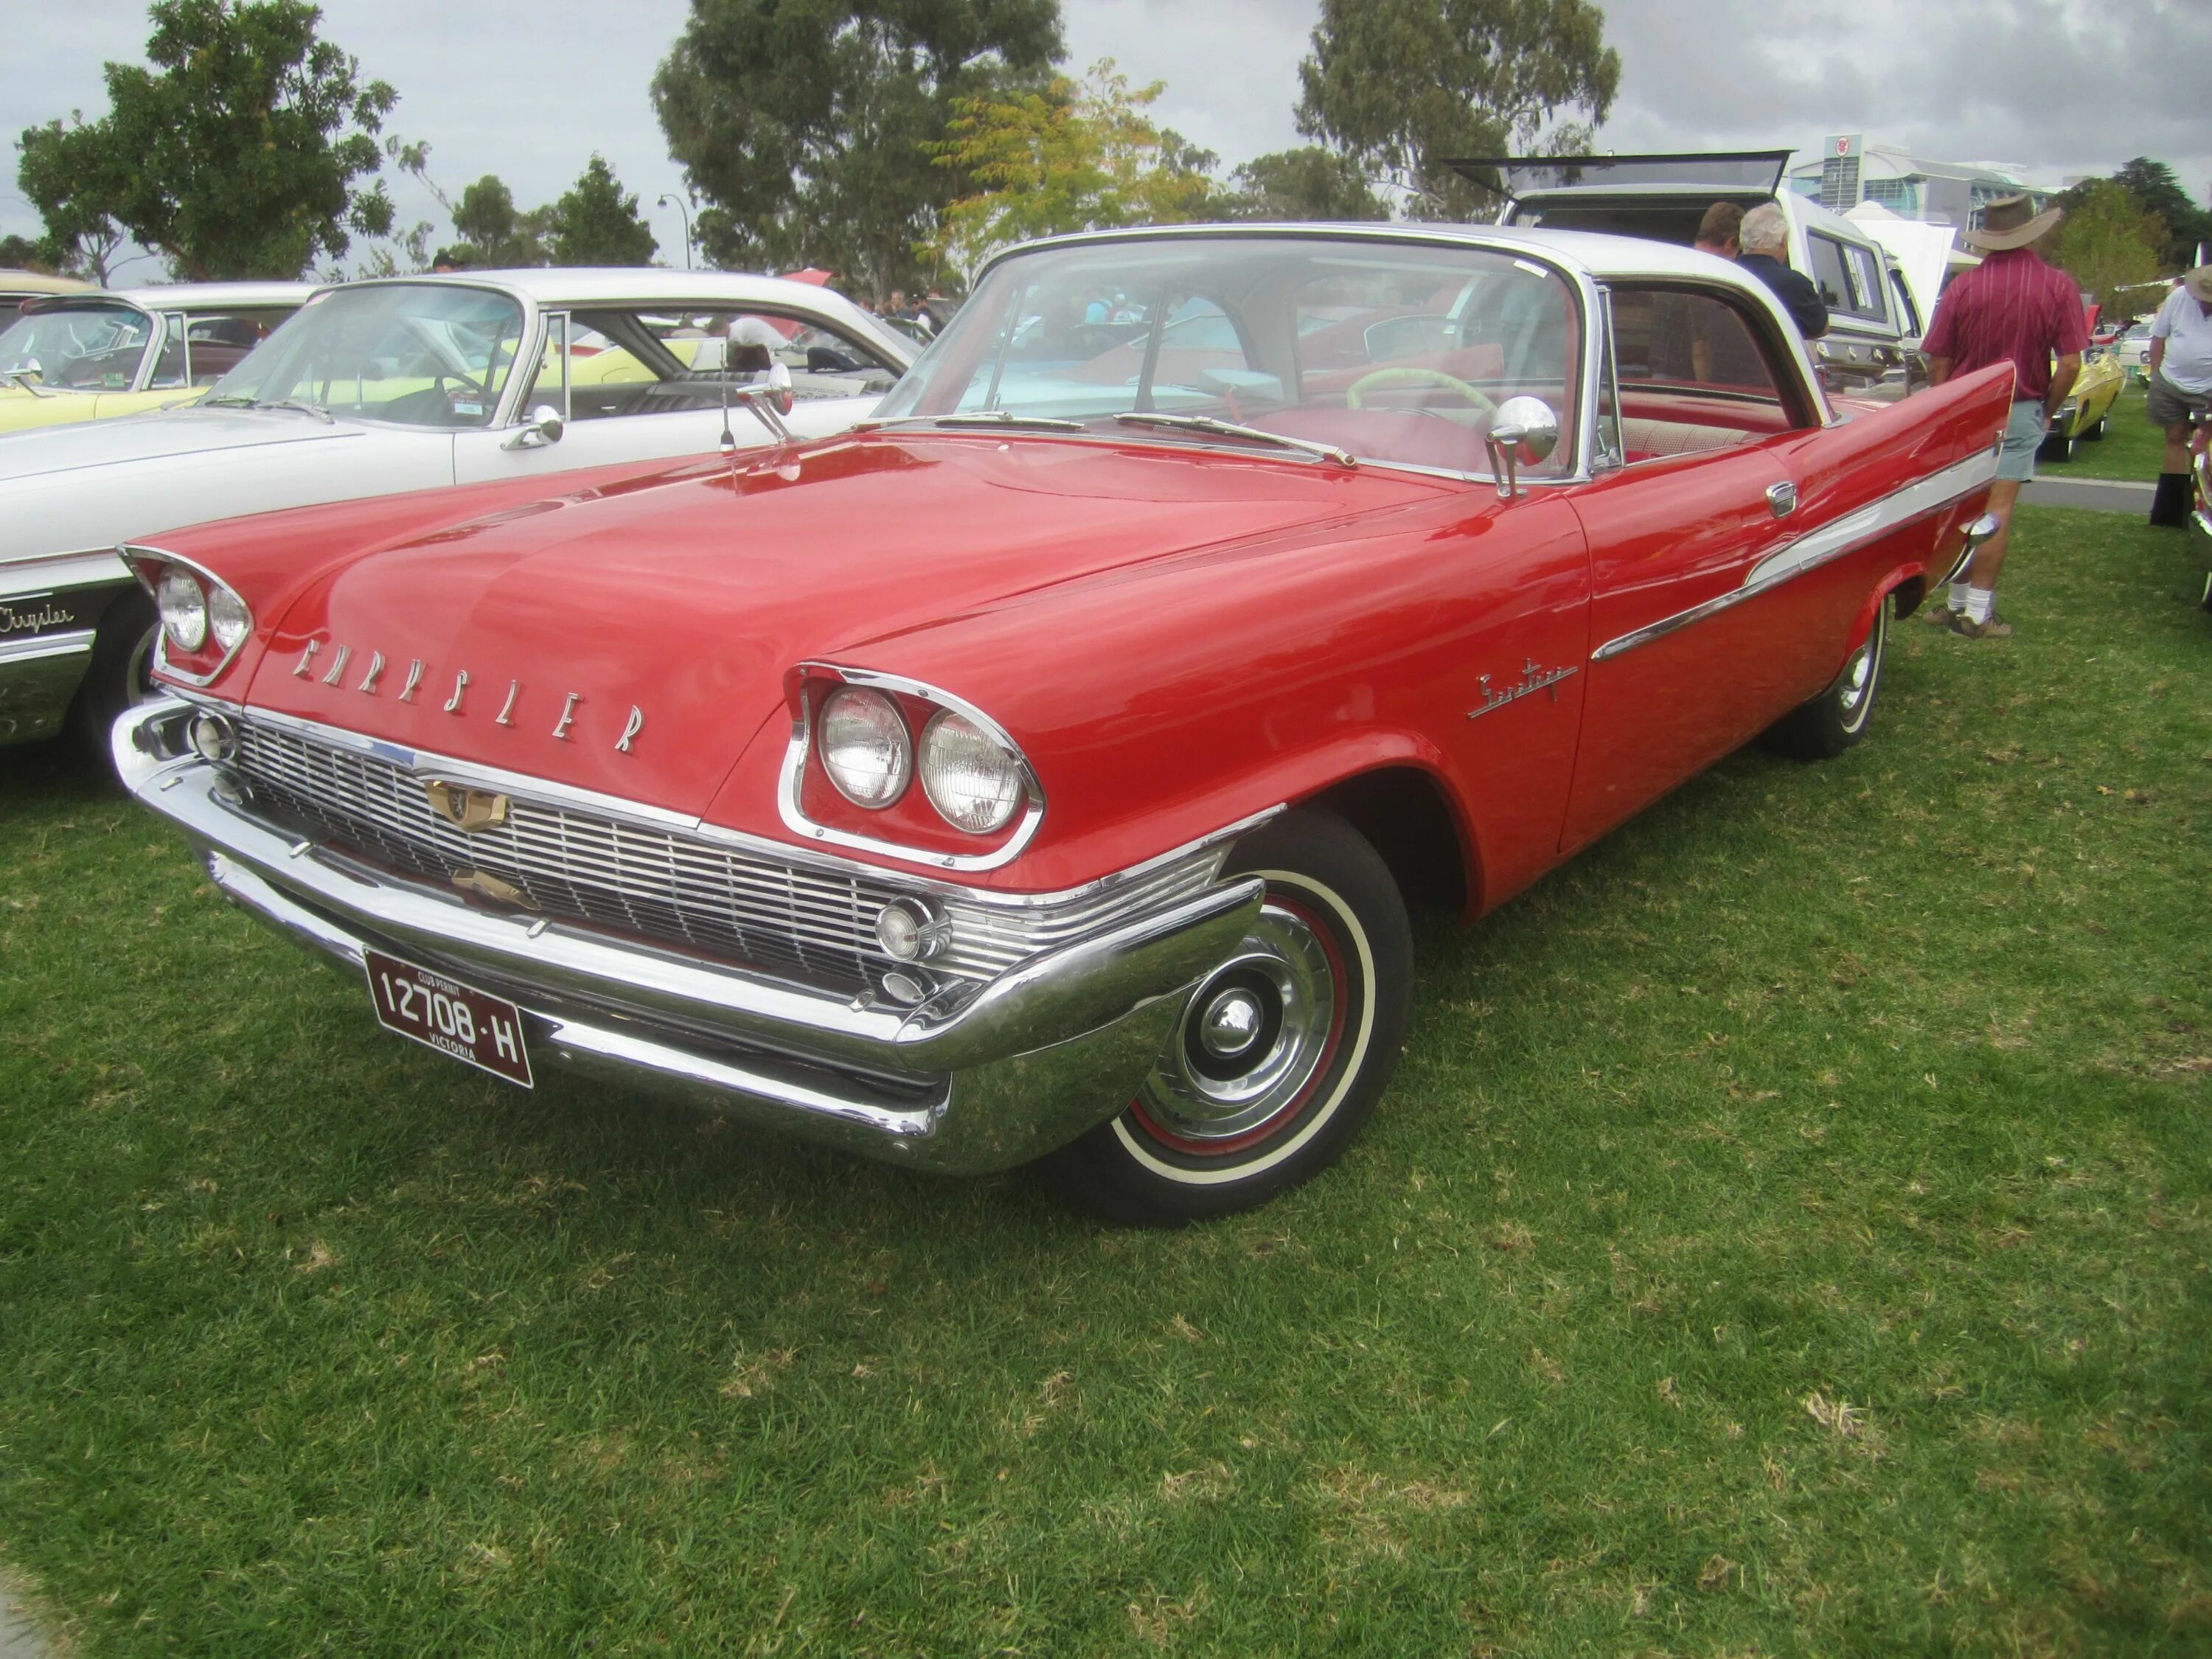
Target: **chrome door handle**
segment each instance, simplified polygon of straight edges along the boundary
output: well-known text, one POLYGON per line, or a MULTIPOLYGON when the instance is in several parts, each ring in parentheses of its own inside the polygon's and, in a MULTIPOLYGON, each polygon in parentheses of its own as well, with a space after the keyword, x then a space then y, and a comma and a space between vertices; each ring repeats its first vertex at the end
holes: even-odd
POLYGON ((1782 482, 1769 486, 1765 492, 1765 497, 1773 516, 1778 519, 1788 516, 1795 508, 1797 503, 1797 490, 1794 483, 1782 482))

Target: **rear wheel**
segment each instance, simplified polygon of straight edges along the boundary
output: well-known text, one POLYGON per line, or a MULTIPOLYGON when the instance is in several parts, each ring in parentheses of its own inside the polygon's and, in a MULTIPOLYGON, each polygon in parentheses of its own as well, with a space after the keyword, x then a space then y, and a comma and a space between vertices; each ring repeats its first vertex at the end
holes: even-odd
POLYGON ((1332 814, 1306 811, 1288 815, 1240 844, 1227 869, 1265 878, 1263 908, 1237 949, 1188 994, 1161 1054, 1123 1111, 1036 1165, 1046 1186, 1068 1205, 1121 1225, 1170 1226, 1252 1208, 1328 1167, 1357 1136, 1393 1072, 1407 1018, 1412 967, 1411 935, 1403 900, 1388 868, 1367 841, 1332 814))
POLYGON ((2054 431, 2045 439, 2039 451, 2039 459, 2056 463, 2070 462, 2075 459, 2080 441, 2078 434, 2070 431, 2062 434, 2054 431))
POLYGON ((2084 435, 2091 441, 2100 441, 2106 438, 2109 428, 2110 416, 2108 413, 2098 419, 2084 435))
POLYGON ((1886 595, 1878 605, 1866 639, 1848 659, 1836 680, 1819 696, 1792 712, 1763 734, 1761 743, 1774 752, 1801 759, 1826 759, 1838 756, 1865 737, 1879 691, 1893 599, 1886 595))
POLYGON ((129 709, 158 695, 150 676, 158 623, 153 599, 135 583, 112 600, 100 623, 86 676, 76 696, 70 715, 73 738, 88 757, 102 768, 112 770, 109 738, 115 720, 129 709))

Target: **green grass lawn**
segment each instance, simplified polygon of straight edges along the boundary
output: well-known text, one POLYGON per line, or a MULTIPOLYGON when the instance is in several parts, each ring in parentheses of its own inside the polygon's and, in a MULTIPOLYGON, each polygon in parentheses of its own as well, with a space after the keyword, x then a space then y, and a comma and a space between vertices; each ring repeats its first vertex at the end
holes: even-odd
POLYGON ((2112 410, 2106 437, 2100 441, 2084 441, 2077 447, 2075 460, 2069 462, 2039 461, 2039 476, 2052 478, 2075 477, 2124 479, 2150 483, 2157 479, 2163 462, 2164 436, 2162 429, 2151 425, 2145 412, 2146 392, 2140 385, 2130 385, 2123 391, 2112 410))
POLYGON ((1261 1213, 1178 1235, 1113 1234, 1060 1214, 1020 1179, 929 1181, 574 1085, 519 1093, 377 1030, 362 990, 220 904, 170 833, 44 756, 0 761, 0 1554, 83 1654, 1454 1654, 2197 1653, 2212 1650, 2212 636, 2180 539, 2118 518, 2023 510, 2003 598, 2019 636, 1982 643, 1901 624, 1873 740, 1826 766, 1733 757, 1475 929, 1424 926, 1415 1025, 1400 1076, 1364 1141, 1335 1171, 1261 1213))

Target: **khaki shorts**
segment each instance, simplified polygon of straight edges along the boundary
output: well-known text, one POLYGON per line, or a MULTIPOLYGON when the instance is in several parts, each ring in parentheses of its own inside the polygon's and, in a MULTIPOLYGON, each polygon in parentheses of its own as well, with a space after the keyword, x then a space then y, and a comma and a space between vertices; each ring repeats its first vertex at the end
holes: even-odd
POLYGON ((2191 414, 2202 416, 2212 408, 2212 392, 2190 392, 2175 385, 2161 373, 2150 376, 2146 411, 2151 424, 2166 429, 2186 423, 2191 414))
POLYGON ((2013 402, 2000 452, 1996 476, 1998 479, 2025 483, 2034 478, 2037 453, 2048 432, 2049 423, 2043 399, 2034 398, 2013 402))

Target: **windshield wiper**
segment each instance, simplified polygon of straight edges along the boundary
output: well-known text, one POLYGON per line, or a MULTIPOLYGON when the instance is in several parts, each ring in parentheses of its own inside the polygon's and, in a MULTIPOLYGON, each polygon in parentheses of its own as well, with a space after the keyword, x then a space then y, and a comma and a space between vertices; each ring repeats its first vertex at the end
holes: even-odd
POLYGON ((1145 411, 1117 413, 1113 418, 1121 424, 1161 428, 1257 441, 1306 453, 1348 468, 1358 465, 1356 457, 1339 447, 1220 420, 1210 416, 1145 411))
POLYGON ((327 410, 318 404, 299 398, 285 398, 273 401, 258 401, 252 403, 250 406, 256 409, 285 409, 309 414, 328 424, 336 425, 335 416, 327 410))
POLYGON ((988 429, 1007 428, 1084 432, 1088 429, 1079 422, 1056 417, 1018 415, 1007 410, 995 410, 934 416, 915 416, 862 422, 857 429, 877 429, 895 425, 916 423, 951 428, 971 427, 988 429))
POLYGON ((205 397, 183 407, 231 407, 251 408, 256 406, 256 399, 250 394, 237 393, 205 397))

